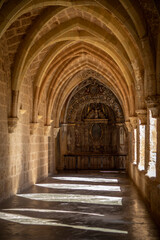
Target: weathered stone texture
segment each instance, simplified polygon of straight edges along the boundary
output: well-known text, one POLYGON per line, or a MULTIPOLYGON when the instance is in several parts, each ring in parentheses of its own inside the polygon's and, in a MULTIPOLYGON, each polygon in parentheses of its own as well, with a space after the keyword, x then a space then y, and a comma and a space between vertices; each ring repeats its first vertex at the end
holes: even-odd
MULTIPOLYGON (((30 136, 30 122, 32 110, 32 93, 33 91, 32 86, 32 82, 27 75, 22 85, 21 90, 19 102, 19 107, 27 111, 23 115, 19 110, 18 115, 18 119, 19 119, 17 127, 14 133, 10 134, 8 132, 8 126, 9 104, 10 102, 8 97, 10 76, 10 71, 6 72, 9 64, 7 60, 6 50, 6 46, 4 44, 6 40, 2 41, 0 60, 0 103, 0 156, 0 183, 1 185, 0 200, 7 198, 11 195, 16 193, 27 187, 48 175, 48 138, 44 134, 43 130, 44 126, 43 120, 41 123, 35 136, 30 136)), ((45 105, 41 106, 45 108, 45 105)))

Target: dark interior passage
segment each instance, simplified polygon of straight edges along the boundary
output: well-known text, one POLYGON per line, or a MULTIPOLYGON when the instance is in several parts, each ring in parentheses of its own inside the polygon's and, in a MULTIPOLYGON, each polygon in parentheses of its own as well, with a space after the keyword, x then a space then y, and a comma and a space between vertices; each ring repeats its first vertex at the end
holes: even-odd
POLYGON ((152 220, 150 215, 133 184, 127 177, 125 172, 108 172, 104 171, 88 172, 83 172, 63 174, 63 173, 48 178, 44 181, 33 186, 26 191, 15 196, 0 205, 0 240, 42 240, 46 239, 63 240, 93 239, 106 240, 118 240, 122 239, 129 240, 156 240, 160 239, 158 229, 152 220))

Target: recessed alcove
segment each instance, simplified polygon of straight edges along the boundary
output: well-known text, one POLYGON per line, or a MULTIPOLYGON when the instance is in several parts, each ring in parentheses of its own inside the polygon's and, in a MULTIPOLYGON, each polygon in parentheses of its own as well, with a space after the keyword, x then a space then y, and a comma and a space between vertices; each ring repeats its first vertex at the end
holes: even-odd
POLYGON ((96 79, 91 77, 81 83, 75 88, 67 99, 61 120, 61 125, 65 124, 65 131, 61 127, 61 136, 60 141, 61 151, 60 155, 61 155, 60 161, 63 161, 60 165, 62 169, 125 169, 125 164, 127 153, 127 131, 125 125, 123 110, 119 101, 112 91, 106 86, 96 79))

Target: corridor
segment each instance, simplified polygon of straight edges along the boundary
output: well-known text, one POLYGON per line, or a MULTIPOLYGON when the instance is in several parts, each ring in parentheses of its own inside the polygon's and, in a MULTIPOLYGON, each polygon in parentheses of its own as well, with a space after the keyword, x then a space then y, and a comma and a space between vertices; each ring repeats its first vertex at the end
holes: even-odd
POLYGON ((126 176, 125 172, 107 172, 103 171, 95 172, 84 172, 59 174, 52 177, 48 177, 44 182, 36 184, 24 192, 14 196, 0 205, 0 240, 7 240, 69 240, 87 239, 97 240, 114 240, 156 240, 160 239, 158 229, 152 220, 142 200, 132 182, 126 176))

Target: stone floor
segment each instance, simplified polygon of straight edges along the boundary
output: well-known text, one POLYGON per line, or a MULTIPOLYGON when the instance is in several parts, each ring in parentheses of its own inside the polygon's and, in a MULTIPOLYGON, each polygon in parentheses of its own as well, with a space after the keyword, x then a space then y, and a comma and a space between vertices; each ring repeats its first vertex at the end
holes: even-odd
POLYGON ((132 183, 126 176, 125 172, 83 172, 63 174, 59 174, 53 177, 50 177, 43 182, 35 185, 23 193, 19 194, 0 204, 0 240, 63 240, 73 240, 82 239, 86 240, 90 239, 95 240, 117 240, 121 239, 126 240, 156 240, 160 239, 158 229, 152 220, 140 196, 132 183))

